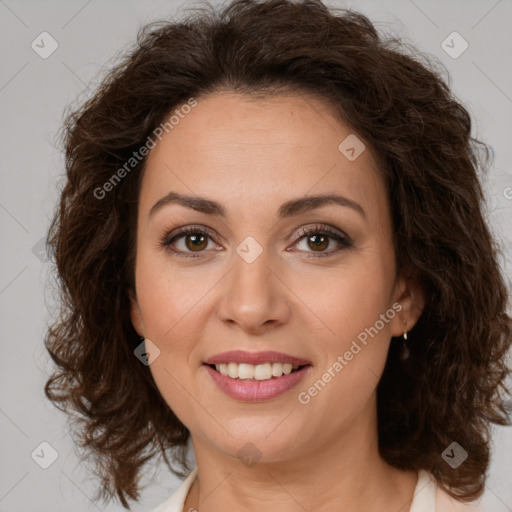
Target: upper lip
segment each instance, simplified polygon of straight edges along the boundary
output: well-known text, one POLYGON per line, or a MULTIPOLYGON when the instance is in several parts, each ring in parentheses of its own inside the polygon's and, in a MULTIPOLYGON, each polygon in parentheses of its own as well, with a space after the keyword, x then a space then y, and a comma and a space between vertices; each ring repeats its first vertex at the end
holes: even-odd
POLYGON ((276 362, 283 363, 290 363, 293 365, 306 365, 311 364, 310 361, 284 353, 273 351, 250 352, 239 350, 220 353, 206 360, 204 364, 220 364, 233 362, 250 364, 254 365, 266 363, 272 363, 276 362))

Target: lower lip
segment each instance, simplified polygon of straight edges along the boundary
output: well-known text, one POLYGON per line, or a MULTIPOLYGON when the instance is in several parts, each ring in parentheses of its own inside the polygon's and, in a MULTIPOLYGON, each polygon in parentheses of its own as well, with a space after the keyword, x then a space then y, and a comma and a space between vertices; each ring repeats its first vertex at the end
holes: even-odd
POLYGON ((299 383, 305 376, 311 367, 311 365, 307 365, 292 373, 276 378, 260 381, 247 379, 243 380, 233 379, 218 372, 206 364, 202 365, 220 389, 222 391, 229 396, 240 401, 252 402, 265 401, 278 397, 288 391, 299 383))

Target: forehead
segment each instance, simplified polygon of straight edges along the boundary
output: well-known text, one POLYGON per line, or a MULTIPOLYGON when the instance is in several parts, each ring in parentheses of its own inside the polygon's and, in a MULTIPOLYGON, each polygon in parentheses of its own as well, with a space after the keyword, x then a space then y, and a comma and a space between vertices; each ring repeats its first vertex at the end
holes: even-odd
POLYGON ((247 215, 240 208, 259 207, 268 208, 270 200, 278 202, 302 195, 338 192, 366 205, 378 215, 382 215, 387 202, 383 182, 371 152, 367 146, 355 159, 348 159, 344 142, 348 140, 358 153, 364 144, 349 126, 338 119, 328 103, 310 95, 300 94, 279 95, 271 98, 254 99, 242 94, 228 93, 216 93, 198 99, 197 104, 167 132, 150 152, 146 160, 141 190, 140 210, 149 210, 154 202, 171 190, 183 193, 211 197, 226 205, 229 214, 230 204, 238 214, 247 215))

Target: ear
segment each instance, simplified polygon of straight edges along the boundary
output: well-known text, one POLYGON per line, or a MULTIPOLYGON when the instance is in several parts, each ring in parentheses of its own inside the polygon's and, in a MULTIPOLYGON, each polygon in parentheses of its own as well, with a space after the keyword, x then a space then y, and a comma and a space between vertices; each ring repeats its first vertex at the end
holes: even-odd
POLYGON ((410 331, 420 318, 424 308, 426 299, 424 287, 420 279, 416 276, 408 274, 400 276, 395 284, 393 304, 398 303, 401 305, 401 309, 397 311, 397 315, 390 321, 392 337, 399 337, 403 335, 405 330, 410 331))
POLYGON ((142 319, 142 314, 137 300, 134 291, 130 289, 128 292, 130 303, 130 316, 132 324, 135 330, 140 337, 145 337, 144 334, 145 331, 142 319))

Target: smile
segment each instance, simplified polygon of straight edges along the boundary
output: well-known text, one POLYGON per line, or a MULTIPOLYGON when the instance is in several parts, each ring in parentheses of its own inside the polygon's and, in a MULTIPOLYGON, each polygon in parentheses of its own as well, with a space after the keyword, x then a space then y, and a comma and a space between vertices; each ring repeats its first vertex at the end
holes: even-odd
POLYGON ((204 368, 218 388, 225 394, 239 401, 250 402, 257 402, 269 400, 279 397, 297 385, 305 376, 312 367, 310 364, 301 366, 293 366, 289 363, 266 363, 255 365, 240 363, 225 363, 223 364, 203 364, 201 368, 204 368))
POLYGON ((244 363, 229 362, 229 363, 210 365, 212 367, 218 372, 233 379, 245 380, 252 379, 260 381, 276 378, 292 373, 301 367, 298 365, 293 365, 290 363, 282 363, 278 362, 272 363, 265 363, 256 365, 244 363))

